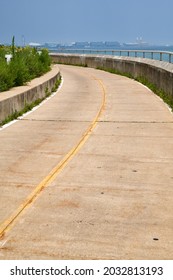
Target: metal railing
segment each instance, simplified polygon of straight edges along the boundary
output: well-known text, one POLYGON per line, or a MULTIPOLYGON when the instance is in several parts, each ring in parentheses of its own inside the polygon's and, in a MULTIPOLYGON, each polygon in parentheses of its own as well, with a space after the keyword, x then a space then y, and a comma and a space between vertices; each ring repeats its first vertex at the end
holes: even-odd
POLYGON ((112 50, 108 49, 104 50, 88 49, 60 49, 56 52, 62 53, 81 54, 98 54, 107 55, 118 56, 137 57, 146 58, 154 60, 165 61, 171 63, 173 63, 173 52, 160 51, 148 50, 112 50))

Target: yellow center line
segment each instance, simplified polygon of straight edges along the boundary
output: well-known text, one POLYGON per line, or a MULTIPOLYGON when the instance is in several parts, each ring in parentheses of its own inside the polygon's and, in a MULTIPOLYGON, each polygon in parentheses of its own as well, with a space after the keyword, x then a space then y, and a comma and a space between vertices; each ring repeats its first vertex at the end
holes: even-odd
POLYGON ((95 78, 97 77, 92 76, 93 79, 96 80, 101 88, 102 92, 102 103, 100 108, 96 116, 87 129, 79 141, 77 145, 70 150, 70 151, 60 162, 37 186, 26 199, 9 218, 4 221, 0 226, 0 238, 3 238, 5 234, 9 231, 14 224, 17 219, 28 206, 35 201, 38 196, 42 190, 48 186, 51 182, 53 182, 58 175, 61 171, 68 163, 78 152, 87 140, 89 137, 91 133, 97 124, 100 116, 101 114, 104 109, 106 100, 106 91, 103 82, 99 79, 95 78))

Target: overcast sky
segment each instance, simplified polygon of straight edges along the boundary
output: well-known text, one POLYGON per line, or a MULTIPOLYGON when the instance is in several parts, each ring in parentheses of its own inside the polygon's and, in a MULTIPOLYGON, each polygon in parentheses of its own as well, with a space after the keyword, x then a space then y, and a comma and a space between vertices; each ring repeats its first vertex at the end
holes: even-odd
POLYGON ((163 44, 173 44, 173 0, 0 0, 0 43, 11 42, 12 35, 14 35, 17 43, 22 44, 22 38, 25 38, 26 43, 33 42, 53 42, 68 43, 76 41, 106 41, 135 42, 137 37, 141 37, 146 41, 150 43, 163 44))

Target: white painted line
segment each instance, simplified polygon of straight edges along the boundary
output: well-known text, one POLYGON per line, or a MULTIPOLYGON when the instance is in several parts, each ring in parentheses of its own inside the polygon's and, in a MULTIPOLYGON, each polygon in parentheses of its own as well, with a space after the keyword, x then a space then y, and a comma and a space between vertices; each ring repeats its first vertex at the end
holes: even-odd
POLYGON ((6 241, 0 242, 0 248, 3 248, 6 243, 7 243, 8 239, 4 240, 6 241))

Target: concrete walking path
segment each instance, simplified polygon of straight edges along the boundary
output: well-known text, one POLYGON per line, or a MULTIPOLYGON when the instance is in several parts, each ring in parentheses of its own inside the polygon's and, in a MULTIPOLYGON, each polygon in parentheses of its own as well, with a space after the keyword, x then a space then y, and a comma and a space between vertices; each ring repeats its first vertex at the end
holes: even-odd
POLYGON ((61 90, 37 110, 5 129, 0 131, 1 167, 0 180, 1 193, 0 198, 0 219, 2 223, 0 227, 0 259, 173 259, 173 125, 173 115, 162 101, 144 86, 128 78, 93 69, 61 65, 60 70, 64 80, 61 90))

